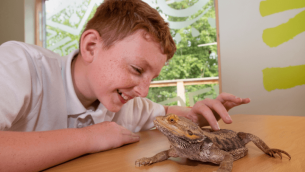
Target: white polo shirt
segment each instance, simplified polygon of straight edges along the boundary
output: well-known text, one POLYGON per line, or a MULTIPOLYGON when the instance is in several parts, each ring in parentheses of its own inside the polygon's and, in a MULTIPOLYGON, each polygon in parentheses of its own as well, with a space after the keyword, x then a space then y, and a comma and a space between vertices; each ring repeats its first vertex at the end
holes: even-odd
POLYGON ((90 125, 106 121, 113 121, 121 125, 134 132, 149 129, 153 127, 153 121, 155 117, 165 115, 165 111, 162 105, 153 102, 145 98, 135 98, 124 104, 121 110, 115 113, 109 111, 100 103, 97 109, 86 109, 81 103, 77 97, 74 88, 71 75, 71 63, 74 56, 79 50, 74 51, 70 55, 63 57, 49 50, 37 46, 15 41, 11 41, 5 43, 0 46, 0 94, 1 98, 0 103, 0 130, 15 131, 42 131, 69 128, 81 128, 90 125))

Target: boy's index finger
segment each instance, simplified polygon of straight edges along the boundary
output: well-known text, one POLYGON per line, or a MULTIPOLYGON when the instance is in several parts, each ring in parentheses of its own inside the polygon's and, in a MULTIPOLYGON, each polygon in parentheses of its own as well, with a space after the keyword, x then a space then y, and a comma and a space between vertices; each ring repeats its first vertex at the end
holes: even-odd
POLYGON ((227 110, 224 105, 220 102, 216 100, 215 99, 212 103, 212 104, 209 105, 211 109, 219 115, 222 120, 226 123, 232 123, 232 120, 227 110))
POLYGON ((233 102, 237 104, 246 104, 250 102, 250 99, 248 98, 242 98, 235 96, 235 95, 223 92, 223 93, 220 94, 216 99, 222 103, 224 103, 228 101, 233 102))
POLYGON ((240 103, 242 100, 241 98, 237 97, 232 94, 226 93, 225 92, 221 93, 219 96, 218 95, 216 99, 222 103, 226 102, 227 101, 231 101, 236 103, 240 103))

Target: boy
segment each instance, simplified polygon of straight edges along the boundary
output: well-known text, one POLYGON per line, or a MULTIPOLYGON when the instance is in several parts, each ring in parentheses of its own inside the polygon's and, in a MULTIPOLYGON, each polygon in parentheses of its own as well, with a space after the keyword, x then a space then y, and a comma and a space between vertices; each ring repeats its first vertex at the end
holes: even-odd
POLYGON ((193 108, 187 108, 175 106, 164 107, 142 97, 147 97, 150 82, 153 78, 157 77, 166 61, 172 58, 176 48, 168 27, 158 12, 145 3, 139 0, 105 0, 97 10, 94 16, 88 23, 80 39, 80 49, 65 57, 61 57, 49 51, 39 47, 18 42, 8 42, 0 45, 0 68, 1 72, 0 85, 1 89, 0 116, 0 171, 38 171, 87 153, 93 153, 118 147, 122 145, 139 141, 139 136, 133 132, 149 129, 153 127, 153 119, 157 116, 173 113, 189 118, 201 125, 211 125, 214 130, 219 129, 217 122, 221 117, 227 124, 232 122, 227 112, 230 108, 242 104, 249 103, 249 99, 242 99, 226 93, 220 94, 215 100, 207 99, 196 103, 193 108))

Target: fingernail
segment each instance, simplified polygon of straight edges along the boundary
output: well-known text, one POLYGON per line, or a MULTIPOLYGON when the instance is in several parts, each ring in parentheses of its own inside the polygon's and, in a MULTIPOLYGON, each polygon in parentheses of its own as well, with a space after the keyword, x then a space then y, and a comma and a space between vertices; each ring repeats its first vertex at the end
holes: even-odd
POLYGON ((227 120, 232 122, 232 118, 229 116, 226 117, 227 120))
POLYGON ((132 133, 132 136, 135 137, 140 137, 138 134, 132 133))
POLYGON ((186 118, 190 119, 191 121, 192 119, 191 115, 187 115, 186 118))
POLYGON ((196 119, 193 117, 195 116, 189 115, 186 117, 192 121, 192 122, 196 122, 196 119))
POLYGON ((220 128, 218 122, 217 122, 215 126, 216 129, 219 130, 220 130, 220 128))
POLYGON ((138 137, 133 137, 134 141, 137 142, 135 141, 140 141, 140 138, 138 137))
POLYGON ((242 98, 238 97, 235 97, 237 100, 242 101, 242 98))

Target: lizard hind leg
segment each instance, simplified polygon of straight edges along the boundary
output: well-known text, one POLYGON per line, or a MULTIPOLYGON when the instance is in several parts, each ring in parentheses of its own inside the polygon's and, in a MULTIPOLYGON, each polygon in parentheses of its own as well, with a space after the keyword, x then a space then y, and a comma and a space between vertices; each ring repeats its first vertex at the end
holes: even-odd
POLYGON ((270 156, 273 157, 275 157, 276 153, 282 160, 282 153, 289 157, 289 161, 291 158, 291 156, 285 151, 278 149, 269 148, 265 142, 263 141, 258 137, 252 134, 248 133, 239 132, 238 134, 237 132, 238 137, 240 138, 245 145, 249 142, 251 141, 260 149, 265 153, 270 156))

